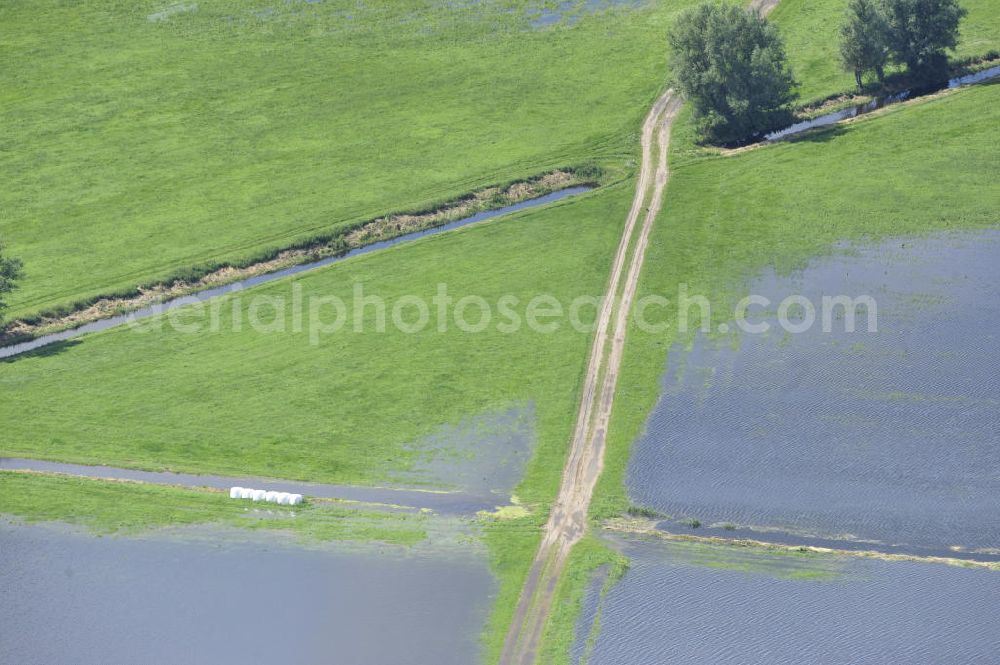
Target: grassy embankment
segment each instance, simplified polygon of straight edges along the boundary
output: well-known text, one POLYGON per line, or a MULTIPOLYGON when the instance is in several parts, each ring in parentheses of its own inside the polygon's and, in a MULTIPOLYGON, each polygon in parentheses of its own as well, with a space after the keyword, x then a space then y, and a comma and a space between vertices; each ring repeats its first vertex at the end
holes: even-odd
POLYGON ((104 481, 53 475, 0 471, 0 513, 30 522, 58 521, 81 525, 98 534, 129 534, 160 527, 213 523, 249 529, 288 531, 303 541, 328 541, 332 540, 375 541, 403 545, 412 545, 426 538, 425 524, 428 518, 424 515, 382 511, 328 501, 321 501, 294 507, 256 504, 228 499, 227 493, 127 482, 104 481))
MULTIPOLYGON (((596 521, 622 514, 629 506, 624 483, 630 448, 658 397, 668 349, 691 338, 675 331, 678 286, 687 283, 690 294, 706 295, 712 304, 712 328, 730 319, 736 302, 745 295, 748 281, 770 267, 787 274, 801 268, 813 257, 830 254, 839 241, 863 243, 940 231, 1000 227, 1000 193, 991 183, 1000 166, 995 128, 1000 121, 1000 85, 988 85, 889 109, 882 116, 825 131, 811 139, 766 147, 730 157, 713 157, 694 147, 693 130, 686 113, 678 121, 671 158, 673 171, 665 206, 652 237, 638 295, 662 294, 672 302, 661 318, 648 311, 648 320, 670 324, 663 334, 646 333, 634 326, 630 329, 609 437, 604 470, 590 511, 596 521)), ((592 553, 574 560, 560 590, 560 604, 568 608, 555 617, 546 637, 552 663, 567 662, 583 590, 602 558, 592 553)), ((693 308, 691 329, 700 327, 693 308)))
MULTIPOLYGON (((779 26, 785 42, 791 66, 802 85, 799 91, 801 103, 809 103, 835 94, 853 92, 855 88, 853 74, 842 69, 839 58, 839 27, 843 19, 849 0, 782 0, 769 17, 779 26)), ((955 59, 984 55, 991 50, 1000 49, 1000 0, 960 0, 960 4, 970 11, 961 26, 961 40, 956 52, 950 55, 955 59)))
POLYGON ((582 12, 573 24, 532 28, 528 0, 497 0, 460 7, 453 3, 404 0, 388 3, 209 0, 195 4, 162 1, 67 3, 45 0, 0 5, 0 23, 7 28, 0 59, 12 65, 0 69, 0 119, 7 136, 0 158, 4 194, 0 203, 0 236, 24 262, 26 274, 7 318, 29 316, 176 276, 190 276, 222 262, 241 264, 390 212, 424 210, 486 186, 528 177, 554 168, 599 162, 619 173, 632 158, 636 127, 664 80, 663 32, 668 21, 686 2, 582 12))

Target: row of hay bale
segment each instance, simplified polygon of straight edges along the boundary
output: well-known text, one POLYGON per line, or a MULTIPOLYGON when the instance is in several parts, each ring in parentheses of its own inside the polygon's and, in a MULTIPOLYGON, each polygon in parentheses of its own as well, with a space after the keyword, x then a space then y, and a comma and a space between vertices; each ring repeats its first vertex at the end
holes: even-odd
POLYGON ((284 505, 300 505, 303 501, 303 496, 299 494, 271 491, 260 490, 241 487, 231 487, 229 494, 230 498, 235 499, 249 499, 256 502, 262 501, 284 505))

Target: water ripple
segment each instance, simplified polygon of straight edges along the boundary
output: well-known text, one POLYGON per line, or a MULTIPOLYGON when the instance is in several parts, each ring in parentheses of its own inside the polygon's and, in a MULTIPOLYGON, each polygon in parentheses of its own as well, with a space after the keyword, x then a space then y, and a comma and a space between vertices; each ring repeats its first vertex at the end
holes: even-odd
POLYGON ((766 276, 748 289, 777 301, 798 292, 819 304, 822 295, 870 294, 879 302, 878 333, 815 330, 797 335, 743 336, 737 349, 700 338, 687 355, 675 348, 663 380, 663 394, 635 448, 627 481, 634 501, 677 517, 811 532, 830 538, 844 536, 924 548, 995 547, 1000 543, 1000 342, 1000 231, 892 242, 845 256, 818 261, 794 277, 766 276))

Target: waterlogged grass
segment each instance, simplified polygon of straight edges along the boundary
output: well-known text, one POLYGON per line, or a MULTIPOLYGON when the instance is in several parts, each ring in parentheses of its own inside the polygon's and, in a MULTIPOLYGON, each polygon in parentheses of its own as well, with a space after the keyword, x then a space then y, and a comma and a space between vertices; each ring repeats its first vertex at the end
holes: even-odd
POLYGON ((808 581, 831 581, 843 576, 845 567, 850 560, 846 557, 817 552, 789 549, 759 549, 753 546, 680 541, 663 541, 653 535, 639 540, 640 546, 652 546, 672 563, 769 576, 778 579, 808 581))
POLYGON ((507 631, 511 624, 518 600, 540 542, 541 531, 547 515, 541 511, 533 515, 511 520, 482 520, 482 537, 489 554, 491 569, 498 581, 498 591, 483 638, 484 663, 497 663, 507 631))
MULTIPOLYGON (((497 662, 520 595, 539 545, 541 532, 547 517, 546 512, 537 512, 532 515, 516 519, 486 519, 481 521, 483 540, 488 550, 492 569, 498 580, 498 593, 483 640, 484 644, 484 663, 497 662)), ((598 567, 607 566, 608 572, 603 593, 622 577, 628 566, 627 559, 612 549, 603 540, 589 534, 573 548, 560 581, 551 617, 543 635, 541 662, 552 663, 563 663, 568 661, 584 596, 598 567)))
POLYGON ((29 522, 58 521, 81 525, 98 534, 132 534, 159 527, 204 524, 223 524, 240 528, 289 531, 304 541, 378 541, 392 544, 412 545, 426 539, 425 515, 379 512, 338 506, 328 501, 293 507, 273 505, 261 506, 231 499, 225 493, 182 488, 28 473, 0 471, 0 513, 29 522))
MULTIPOLYGON (((487 518, 480 520, 483 541, 490 556, 491 568, 498 581, 498 592, 488 624, 483 636, 484 663, 497 663, 521 593, 540 543, 541 532, 547 517, 547 511, 537 511, 529 515, 513 519, 487 518)), ((588 535, 573 548, 560 581, 551 617, 543 635, 541 662, 552 663, 567 663, 584 597, 596 570, 602 566, 608 566, 607 588, 619 579, 627 568, 627 560, 596 537, 588 535)))
POLYGON ((778 579, 808 581, 832 581, 842 574, 838 561, 828 556, 823 560, 819 554, 798 551, 755 553, 725 545, 711 545, 687 543, 677 548, 673 542, 670 547, 671 556, 678 558, 691 565, 716 569, 767 575, 778 579))
MULTIPOLYGON (((777 23, 785 40, 791 66, 802 85, 799 91, 802 102, 820 99, 835 93, 852 91, 855 87, 853 73, 845 71, 839 63, 839 28, 850 0, 782 0, 771 14, 771 19, 777 23)), ((960 4, 970 12, 962 22, 960 43, 953 57, 959 59, 972 56, 981 56, 994 49, 1000 49, 1000 0, 960 0, 960 4)))
MULTIPOLYGON (((387 483, 416 458, 421 438, 468 417, 532 403, 538 442, 519 495, 528 504, 547 503, 557 487, 591 335, 574 330, 563 316, 554 332, 533 331, 527 324, 527 305, 537 294, 550 294, 566 307, 577 295, 601 295, 631 195, 630 187, 618 186, 545 208, 432 237, 251 290, 219 301, 219 331, 189 334, 166 324, 160 332, 116 329, 0 364, 0 419, 5 427, 0 454, 141 468, 366 484, 387 483), (482 332, 465 332, 454 323, 455 303, 441 319, 433 300, 443 283, 454 303, 468 295, 483 297, 491 310, 491 320, 482 332), (340 297, 347 305, 345 328, 310 339, 309 304, 311 296, 340 297), (420 297, 429 307, 427 326, 412 335, 392 322, 392 308, 403 296, 420 297), (378 332, 376 306, 366 306, 362 317, 353 321, 354 285, 387 302, 385 332, 378 332), (285 333, 252 328, 248 309, 256 306, 259 322, 273 323, 276 314, 266 298, 283 298, 285 333), (497 303, 503 295, 519 299, 513 310, 523 322, 514 332, 507 332, 497 303), (301 287, 302 331, 294 333, 293 288, 301 287), (234 309, 243 316, 238 333, 231 324, 234 309)), ((481 322, 479 307, 472 305, 462 315, 473 324, 481 322)), ((407 306, 400 314, 407 326, 417 320, 416 309, 407 306)), ((596 311, 592 307, 581 310, 581 319, 592 322, 596 311)), ((336 317, 329 305, 321 312, 326 323, 336 317)), ((197 319, 185 315, 177 319, 186 326, 197 319)), ((204 308, 206 328, 212 308, 204 308)))
MULTIPOLYGON (((623 481, 630 450, 658 396, 667 352, 674 343, 691 339, 677 334, 677 302, 680 285, 686 284, 689 294, 705 295, 712 304, 711 329, 731 319, 736 301, 746 295, 747 282, 769 268, 785 275, 805 266, 810 258, 834 252, 837 242, 876 242, 887 237, 1000 226, 1000 190, 995 185, 995 174, 1000 172, 1000 153, 996 148, 996 128, 1000 122, 1000 85, 987 85, 894 108, 881 116, 835 128, 806 140, 766 147, 730 157, 698 157, 691 148, 693 135, 685 115, 676 133, 672 175, 663 212, 654 231, 641 280, 639 296, 659 294, 671 299, 671 308, 648 310, 647 320, 668 325, 661 333, 646 332, 633 325, 629 332, 608 443, 604 470, 591 512, 598 517, 618 516, 630 507, 623 481)), ((699 328, 698 308, 692 308, 690 330, 699 328)))
MULTIPOLYGON (((606 571, 600 592, 601 598, 628 570, 628 559, 599 538, 591 534, 586 536, 573 549, 566 566, 566 571, 560 579, 555 603, 543 640, 544 648, 540 662, 569 665, 571 650, 577 635, 578 624, 586 593, 595 582, 595 576, 602 567, 606 571)), ((588 627, 589 631, 585 643, 585 654, 600 631, 600 600, 594 625, 588 627)))
POLYGON ((0 122, 6 130, 0 153, 0 236, 25 263, 24 283, 11 299, 10 317, 29 315, 228 261, 238 263, 384 213, 425 209, 471 191, 565 166, 601 162, 613 169, 632 168, 637 127, 666 77, 663 38, 668 25, 689 0, 580 12, 577 20, 539 30, 532 28, 528 0, 359 2, 338 0, 311 3, 299 0, 101 1, 82 3, 43 0, 0 4, 0 23, 6 27, 0 57, 8 65, 0 69, 0 122))

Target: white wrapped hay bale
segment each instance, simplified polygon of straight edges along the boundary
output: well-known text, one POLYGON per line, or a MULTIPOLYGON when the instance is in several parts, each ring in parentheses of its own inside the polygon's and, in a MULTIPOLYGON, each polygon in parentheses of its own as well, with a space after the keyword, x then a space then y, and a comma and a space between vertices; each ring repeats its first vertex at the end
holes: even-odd
POLYGON ((264 501, 272 503, 278 503, 278 496, 280 493, 276 491, 266 491, 265 494, 264 501))
POLYGON ((229 492, 229 497, 232 499, 238 499, 242 498, 242 493, 244 488, 236 486, 238 487, 232 487, 229 492))
POLYGON ((290 505, 291 494, 284 492, 279 492, 277 497, 276 502, 281 505, 290 505))
POLYGON ((263 501, 265 500, 266 492, 263 490, 253 490, 251 495, 251 499, 255 502, 263 501))
POLYGON ((290 505, 300 505, 303 501, 303 496, 300 494, 292 494, 290 498, 290 505))
POLYGON ((250 488, 241 488, 240 499, 252 499, 253 494, 254 490, 250 488))

